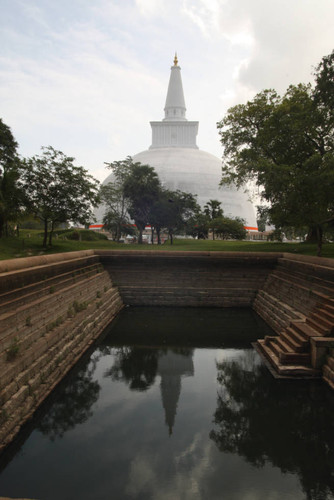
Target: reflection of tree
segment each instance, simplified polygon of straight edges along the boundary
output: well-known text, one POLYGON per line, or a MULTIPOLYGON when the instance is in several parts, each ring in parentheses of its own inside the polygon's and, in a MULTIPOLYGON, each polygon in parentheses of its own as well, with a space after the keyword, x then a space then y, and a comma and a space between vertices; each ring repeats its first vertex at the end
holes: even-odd
POLYGON ((239 454, 255 466, 260 467, 269 462, 278 467, 284 472, 296 473, 309 500, 323 500, 334 493, 334 479, 332 473, 334 469, 334 422, 332 418, 334 410, 334 399, 332 394, 316 382, 280 381, 274 379, 263 365, 252 366, 252 352, 250 351, 243 366, 236 361, 225 361, 217 364, 218 372, 218 381, 221 385, 218 396, 214 421, 218 428, 211 431, 210 436, 221 451, 239 454))
POLYGON ((44 415, 39 423, 38 428, 42 433, 48 435, 52 441, 57 437, 62 437, 65 432, 86 421, 93 414, 91 410, 92 405, 97 401, 99 395, 100 387, 98 382, 92 380, 92 376, 95 370, 95 360, 93 360, 88 367, 86 364, 81 370, 71 376, 57 394, 57 398, 51 404, 50 408, 44 415))
POLYGON ((113 366, 105 372, 105 376, 110 376, 115 381, 124 380, 129 386, 131 390, 145 391, 154 383, 157 371, 157 360, 159 356, 159 351, 160 350, 142 347, 121 347, 116 350, 115 358, 113 366))

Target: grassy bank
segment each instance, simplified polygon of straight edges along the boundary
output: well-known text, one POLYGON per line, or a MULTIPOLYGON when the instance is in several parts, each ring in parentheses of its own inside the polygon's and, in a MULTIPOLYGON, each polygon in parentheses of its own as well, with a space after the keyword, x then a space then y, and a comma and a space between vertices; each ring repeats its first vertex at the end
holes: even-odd
MULTIPOLYGON (((240 251, 289 252, 307 255, 316 255, 316 245, 307 243, 289 243, 267 242, 194 240, 190 239, 175 239, 173 246, 168 242, 163 245, 155 245, 121 244, 106 240, 86 241, 78 241, 67 239, 61 235, 53 240, 53 245, 45 250, 42 247, 42 236, 36 231, 22 231, 20 237, 13 237, 0 239, 0 260, 37 255, 91 249, 124 249, 129 251, 144 250, 151 250, 200 251, 240 251)), ((334 258, 334 244, 325 244, 323 248, 323 257, 334 258)))

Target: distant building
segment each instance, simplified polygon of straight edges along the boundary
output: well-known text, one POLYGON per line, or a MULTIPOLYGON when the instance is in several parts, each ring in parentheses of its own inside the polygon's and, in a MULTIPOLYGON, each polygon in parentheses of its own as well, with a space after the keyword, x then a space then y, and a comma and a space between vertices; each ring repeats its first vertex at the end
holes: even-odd
MULTIPOLYGON (((150 122, 152 130, 152 144, 150 148, 133 156, 134 161, 154 167, 162 183, 166 188, 188 192, 197 195, 197 201, 203 207, 211 198, 220 201, 225 216, 240 217, 246 221, 245 228, 249 231, 258 231, 254 208, 245 193, 235 188, 219 187, 222 163, 220 159, 198 148, 196 141, 198 131, 199 121, 187 121, 185 103, 181 75, 181 70, 176 55, 171 71, 164 111, 165 115, 164 120, 150 122)), ((103 211, 101 207, 97 213, 98 223, 93 227, 102 227, 103 211)), ((113 173, 106 178, 103 185, 113 181, 113 173)))

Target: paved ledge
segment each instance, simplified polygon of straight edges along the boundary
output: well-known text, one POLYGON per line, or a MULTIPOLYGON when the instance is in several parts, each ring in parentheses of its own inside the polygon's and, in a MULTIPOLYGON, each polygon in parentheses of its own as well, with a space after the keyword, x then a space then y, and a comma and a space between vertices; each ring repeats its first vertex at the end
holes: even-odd
POLYGON ((83 250, 83 251, 60 253, 54 254, 20 258, 4 260, 0 261, 0 274, 15 271, 36 267, 47 265, 55 263, 69 261, 88 256, 95 256, 95 250, 83 250))
POLYGON ((102 256, 124 256, 132 258, 137 257, 144 257, 157 258, 161 257, 165 258, 167 257, 171 258, 186 257, 207 257, 224 260, 235 259, 242 260, 244 259, 257 260, 261 259, 266 260, 278 259, 283 257, 285 253, 275 252, 232 252, 210 251, 167 251, 161 250, 157 251, 153 250, 112 250, 96 249, 94 251, 95 255, 102 256))
POLYGON ((301 262, 310 264, 314 264, 318 266, 334 268, 334 259, 321 257, 304 255, 289 253, 283 252, 285 253, 281 254, 284 258, 288 260, 301 262))

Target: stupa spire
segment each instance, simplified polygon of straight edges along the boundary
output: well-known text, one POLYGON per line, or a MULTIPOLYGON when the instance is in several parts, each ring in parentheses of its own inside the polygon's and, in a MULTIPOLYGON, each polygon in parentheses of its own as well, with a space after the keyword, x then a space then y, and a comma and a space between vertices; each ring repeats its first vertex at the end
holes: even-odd
POLYGON ((175 53, 174 61, 174 65, 171 67, 171 71, 166 100, 164 111, 165 111, 165 116, 164 120, 173 121, 186 121, 186 110, 181 75, 181 69, 178 63, 177 53, 175 53))
POLYGON ((150 122, 152 129, 152 143, 149 149, 174 147, 183 148, 191 148, 198 149, 196 142, 196 138, 198 130, 198 121, 188 121, 186 118, 186 110, 181 77, 181 69, 178 63, 177 53, 176 52, 171 70, 166 101, 164 110, 166 116, 160 121, 154 121, 150 122))

